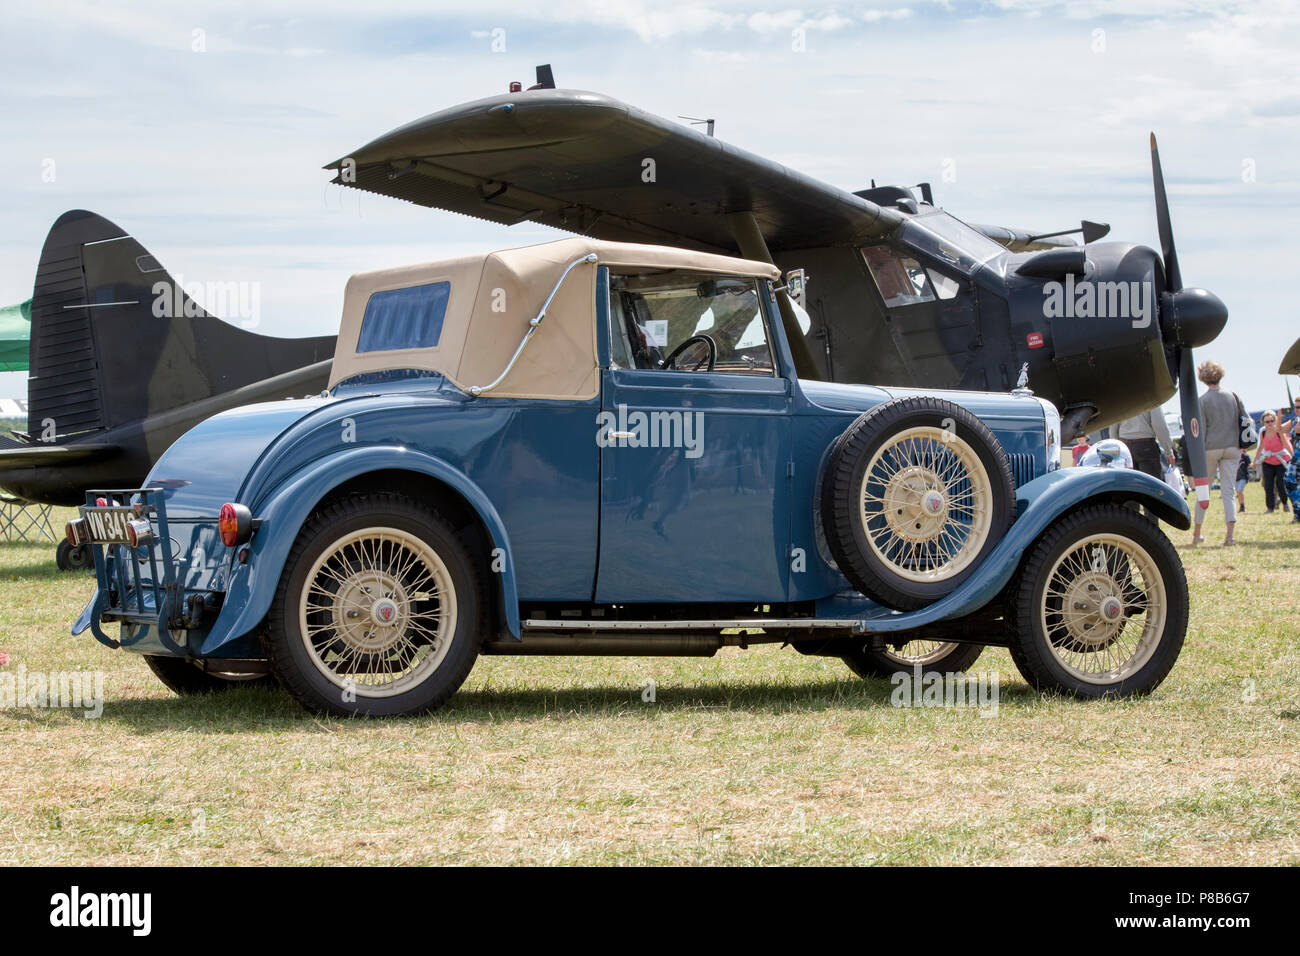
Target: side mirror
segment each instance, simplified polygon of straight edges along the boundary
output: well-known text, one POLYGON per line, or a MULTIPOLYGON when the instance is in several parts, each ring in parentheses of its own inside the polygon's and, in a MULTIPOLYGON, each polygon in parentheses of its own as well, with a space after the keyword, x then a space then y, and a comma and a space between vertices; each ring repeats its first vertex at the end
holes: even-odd
POLYGON ((787 272, 784 277, 784 285, 779 287, 779 291, 783 291, 789 296, 791 300, 798 303, 800 307, 806 309, 806 289, 807 277, 804 269, 794 269, 787 272))

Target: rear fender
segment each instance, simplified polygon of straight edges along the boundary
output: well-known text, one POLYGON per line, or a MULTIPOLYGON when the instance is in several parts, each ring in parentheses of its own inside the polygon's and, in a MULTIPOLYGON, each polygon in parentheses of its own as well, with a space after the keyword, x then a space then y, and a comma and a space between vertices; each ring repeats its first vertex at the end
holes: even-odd
POLYGON ((474 510, 483 524, 495 549, 500 549, 502 560, 500 597, 507 630, 515 640, 521 636, 516 577, 512 552, 503 522, 489 499, 467 475, 440 459, 406 448, 391 446, 366 446, 315 461, 289 478, 255 510, 262 522, 249 545, 250 555, 247 564, 234 563, 230 584, 220 612, 198 654, 203 657, 255 628, 269 610, 288 555, 304 522, 322 499, 345 482, 371 472, 390 470, 408 471, 435 478, 457 491, 474 510))

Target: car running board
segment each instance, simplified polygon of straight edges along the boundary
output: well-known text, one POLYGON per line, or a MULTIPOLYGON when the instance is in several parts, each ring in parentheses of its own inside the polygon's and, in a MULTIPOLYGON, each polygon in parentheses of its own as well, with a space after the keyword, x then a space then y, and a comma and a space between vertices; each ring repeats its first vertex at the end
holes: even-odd
POLYGON ((724 646, 747 646, 751 644, 784 642, 809 638, 816 632, 837 631, 846 637, 861 633, 863 623, 855 619, 809 618, 768 618, 681 620, 528 619, 523 622, 522 640, 500 640, 485 642, 480 649, 485 654, 503 655, 646 656, 711 656, 724 646))

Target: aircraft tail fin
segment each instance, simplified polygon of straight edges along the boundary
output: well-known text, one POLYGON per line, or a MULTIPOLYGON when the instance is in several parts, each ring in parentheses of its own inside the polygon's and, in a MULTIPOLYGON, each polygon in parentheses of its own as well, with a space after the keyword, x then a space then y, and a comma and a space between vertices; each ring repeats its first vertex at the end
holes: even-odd
MULTIPOLYGON (((32 440, 59 443, 76 436, 112 428, 332 358, 335 336, 293 339, 263 336, 231 324, 205 311, 187 294, 153 255, 120 227, 91 211, 73 210, 61 215, 49 232, 40 257, 33 296, 28 399, 29 430, 32 440)), ((222 301, 246 302, 249 296, 234 283, 208 283, 222 301)))

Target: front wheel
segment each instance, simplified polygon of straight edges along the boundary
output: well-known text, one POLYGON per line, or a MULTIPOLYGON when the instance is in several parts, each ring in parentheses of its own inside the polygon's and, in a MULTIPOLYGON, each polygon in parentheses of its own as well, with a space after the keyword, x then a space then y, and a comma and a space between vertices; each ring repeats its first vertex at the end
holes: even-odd
POLYGON ((1181 651, 1188 620, 1188 592, 1184 572, 1176 550, 1156 524, 1135 510, 1115 505, 1086 507, 1053 525, 1031 550, 1011 593, 1012 658, 1025 678, 1038 689, 1091 698, 1148 694, 1165 679, 1181 651))
POLYGON ((842 658, 853 672, 863 678, 889 678, 898 673, 914 674, 919 666, 923 674, 936 673, 942 674, 967 672, 983 652, 983 645, 921 640, 914 640, 897 646, 887 644, 882 651, 872 650, 866 643, 842 658))
POLYGON ((412 499, 386 494, 351 497, 318 511, 305 524, 286 563, 269 615, 266 648, 280 682, 308 709, 343 716, 394 716, 428 711, 439 707, 460 687, 475 661, 482 635, 480 580, 468 548, 450 524, 412 499))
POLYGON ((181 697, 222 692, 241 687, 249 687, 271 690, 278 687, 273 676, 266 674, 240 674, 228 673, 222 674, 206 671, 198 664, 185 658, 154 655, 143 655, 145 663, 156 677, 169 689, 181 697))

